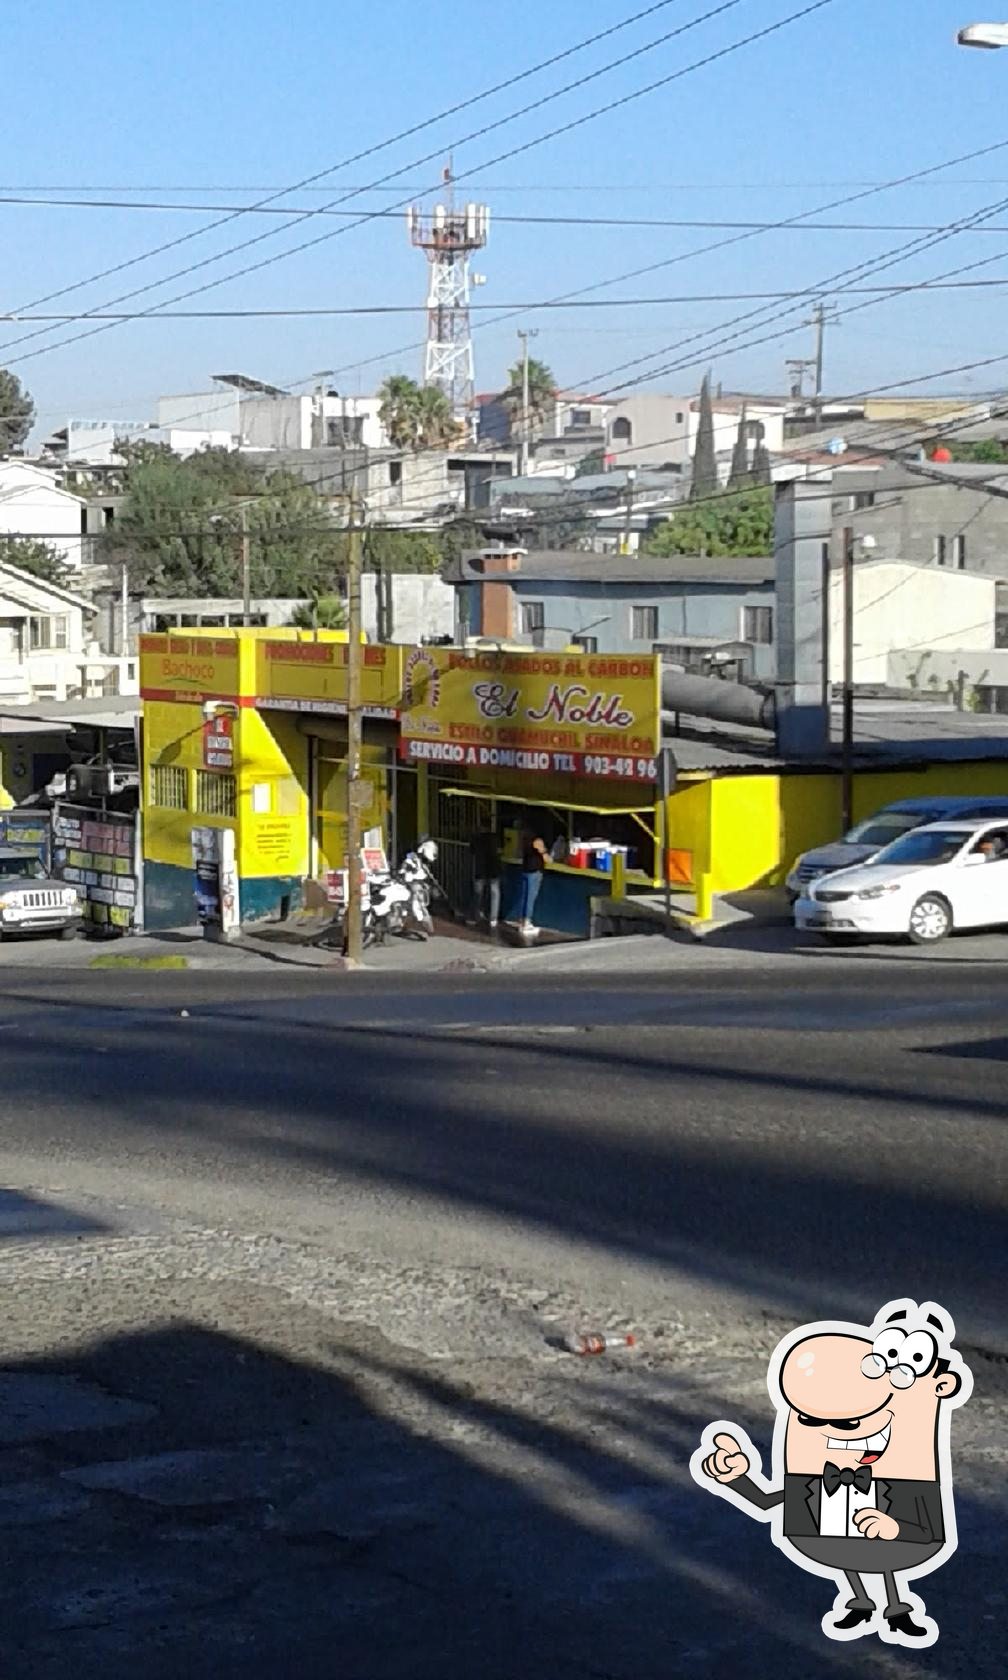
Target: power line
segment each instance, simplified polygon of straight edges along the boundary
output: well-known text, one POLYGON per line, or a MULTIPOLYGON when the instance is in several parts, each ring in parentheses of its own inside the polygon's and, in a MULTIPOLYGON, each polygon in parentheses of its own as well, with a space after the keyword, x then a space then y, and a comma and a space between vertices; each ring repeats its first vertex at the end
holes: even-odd
MULTIPOLYGON (((388 181, 396 180, 409 170, 421 167, 443 154, 445 150, 452 150, 492 132, 499 128, 507 126, 530 112, 550 103, 570 92, 574 91, 632 60, 654 50, 676 36, 706 21, 711 16, 740 4, 743 0, 720 0, 720 4, 712 12, 704 14, 685 25, 635 49, 630 53, 624 55, 551 92, 546 94, 511 113, 482 126, 461 137, 457 137, 420 158, 389 172, 371 185, 376 188, 388 181)), ((276 227, 230 246, 224 250, 185 267, 159 279, 146 284, 109 301, 109 303, 99 307, 109 307, 144 294, 220 261, 242 250, 246 250, 298 225, 317 212, 313 210, 304 214, 291 217, 276 227)), ((359 196, 362 191, 370 190, 370 188, 349 190, 322 208, 333 209, 359 196)), ((372 218, 366 215, 350 222, 343 227, 324 237, 335 237, 365 223, 372 218)), ((280 260, 300 249, 307 248, 303 245, 290 252, 276 253, 262 263, 252 265, 252 269, 264 266, 270 262, 280 260)), ((660 0, 659 4, 649 8, 649 12, 665 9, 668 5, 678 3, 678 0, 660 0)), ((465 102, 452 110, 464 109, 490 95, 483 94, 465 102)), ((225 283, 227 279, 239 276, 230 274, 197 289, 204 290, 216 285, 225 283)), ((14 340, 2 348, 6 349, 40 335, 30 334, 14 340)), ((394 144, 406 135, 400 134, 390 141, 370 150, 383 150, 387 144, 394 144)), ((334 173, 334 169, 328 169, 308 179, 315 180, 327 174, 334 173)), ((38 303, 49 301, 62 293, 55 293, 34 302, 38 303)), ((222 225, 222 223, 211 224, 211 229, 195 230, 199 232, 213 231, 213 227, 222 225)), ((230 215, 222 219, 226 223, 236 218, 230 215)), ((182 301, 180 296, 164 301, 169 302, 182 301)), ((290 190, 298 190, 302 183, 296 183, 290 190)), ((345 162, 357 159, 350 159, 334 167, 339 168, 345 166, 345 162)), ((239 271, 239 275, 250 272, 250 268, 239 271)), ((274 199, 285 195, 281 192, 273 195, 274 199)), ((180 240, 159 249, 170 248, 171 244, 185 242, 180 240)), ((405 199, 400 201, 400 207, 411 200, 405 199)), ((600 37, 590 37, 589 44, 600 37)), ((641 14, 637 14, 630 22, 636 21, 641 14)), ((526 77, 511 78, 511 81, 520 80, 526 77)), ((562 56, 570 56, 572 48, 562 56)), ((490 91, 495 93, 501 90, 497 87, 490 91)), ((615 27, 605 33, 615 33, 615 27)), ((59 344, 45 348, 59 348, 59 344)), ((35 307, 33 303, 25 307, 35 307)), ((193 294, 187 292, 183 297, 193 294)), ((108 330, 106 326, 99 331, 108 330)), ((442 113, 442 117, 446 115, 452 113, 442 113)), ((406 133, 415 132, 407 129, 406 133)), ((427 127, 426 123, 419 127, 427 127)), ((108 272, 118 271, 114 269, 108 272)))
MULTIPOLYGON (((419 123, 408 126, 392 136, 283 188, 266 190, 269 194, 254 204, 229 212, 211 226, 195 230, 66 287, 34 300, 22 308, 33 308, 108 277, 180 246, 254 210, 262 210, 292 192, 310 188, 325 178, 364 159, 373 156, 546 70, 666 8, 678 0, 657 0, 641 10, 514 75, 448 107, 419 123)), ((349 196, 373 189, 366 187, 350 189, 349 196)), ((376 190, 383 182, 372 184, 376 190)), ((382 181, 396 178, 387 176, 382 181)))
MULTIPOLYGON (((673 83, 750 45, 774 35, 789 26, 833 4, 836 0, 811 0, 808 4, 785 17, 715 51, 694 62, 554 128, 466 171, 455 173, 455 181, 466 179, 484 169, 513 156, 521 155, 561 135, 572 132, 603 115, 608 114, 673 83)), ((284 252, 278 253, 167 300, 160 305, 152 306, 152 312, 270 265, 347 232, 370 219, 365 216, 338 229, 319 235, 284 252)), ((573 84, 526 107, 521 112, 515 113, 467 136, 459 144, 467 142, 510 122, 543 104, 615 67, 612 63, 573 84)), ((19 358, 7 359, 14 365, 54 349, 66 346, 111 329, 116 323, 106 322, 90 331, 48 345, 19 358)), ((722 0, 721 4, 670 34, 666 39, 695 27, 737 4, 741 0, 722 0)), ((661 43, 651 43, 615 63, 624 63, 661 43)), ((265 233, 232 249, 243 249, 273 235, 265 233)), ((6 349, 37 335, 31 334, 0 348, 6 349)), ((206 263, 192 265, 181 273, 192 272, 206 263)), ((225 252, 207 261, 216 261, 231 253, 225 252)), ((405 199, 400 202, 404 205, 410 201, 405 199)), ((165 279, 156 284, 167 284, 165 279)), ((112 302, 125 301, 121 298, 112 302)))
MULTIPOLYGON (((884 192, 919 183, 947 169, 1008 149, 1008 138, 885 182, 781 219, 771 225, 774 230, 795 228, 811 216, 821 215, 884 192)), ((559 296, 563 298, 582 297, 612 285, 620 284, 701 256, 729 248, 758 236, 765 229, 753 228, 671 257, 626 271, 559 296)), ((333 374, 344 374, 406 354, 423 346, 413 343, 341 366, 333 374)), ((521 311, 511 311, 477 324, 477 330, 512 320, 521 311)))
MULTIPOLYGON (((153 316, 148 312, 91 312, 14 315, 0 314, 0 320, 66 322, 85 320, 128 321, 145 320, 151 323, 183 319, 233 319, 390 316, 427 314, 426 304, 374 304, 370 305, 265 307, 238 309, 165 311, 153 316)), ((658 295, 585 300, 528 300, 503 306, 518 312, 554 310, 592 310, 757 300, 808 300, 806 291, 786 290, 658 295)), ((995 289, 1008 286, 1008 274, 982 280, 937 280, 886 286, 842 288, 843 295, 871 295, 881 298, 913 292, 995 289)), ((498 304, 469 304, 470 312, 502 307, 498 304)), ((999 253, 985 261, 1001 261, 1003 253, 999 253)))
MULTIPOLYGON (((209 204, 103 199, 77 199, 0 195, 0 205, 40 208, 110 210, 209 214, 223 211, 235 216, 285 216, 295 212, 299 219, 325 218, 350 219, 360 212, 323 207, 209 204)), ((494 213, 494 225, 601 227, 655 229, 723 229, 750 230, 754 232, 788 231, 792 225, 786 222, 748 219, 554 215, 494 213)), ((940 231, 941 224, 923 223, 805 222, 792 224, 797 231, 885 233, 900 232, 928 233, 940 231)), ((400 209, 362 207, 370 220, 400 220, 400 209)), ((983 228, 988 233, 1008 233, 1008 223, 983 228)), ((130 259, 131 264, 146 260, 146 256, 130 259)), ((81 282, 65 291, 78 289, 89 282, 81 282)), ((197 230, 190 237, 196 237, 210 228, 197 230)))

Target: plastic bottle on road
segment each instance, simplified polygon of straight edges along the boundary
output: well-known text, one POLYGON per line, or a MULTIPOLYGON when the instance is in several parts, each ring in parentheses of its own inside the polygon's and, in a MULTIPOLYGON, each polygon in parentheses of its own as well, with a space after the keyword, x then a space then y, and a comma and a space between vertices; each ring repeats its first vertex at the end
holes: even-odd
POLYGON ((587 1334, 573 1334, 566 1337, 563 1344, 565 1350, 579 1356, 598 1355, 615 1349, 636 1346, 636 1338, 633 1334, 589 1333, 587 1334))

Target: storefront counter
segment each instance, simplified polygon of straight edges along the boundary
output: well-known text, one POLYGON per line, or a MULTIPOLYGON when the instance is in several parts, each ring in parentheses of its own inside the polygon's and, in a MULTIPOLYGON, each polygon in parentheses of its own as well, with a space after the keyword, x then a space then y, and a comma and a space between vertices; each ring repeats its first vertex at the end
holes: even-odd
MULTIPOLYGON (((581 938, 588 938, 590 934, 592 899, 612 895, 615 878, 611 873, 551 863, 547 865, 533 915, 534 922, 540 926, 581 938)), ((505 860, 503 864, 502 899, 501 918, 510 921, 518 921, 520 914, 522 878, 521 864, 505 860)))

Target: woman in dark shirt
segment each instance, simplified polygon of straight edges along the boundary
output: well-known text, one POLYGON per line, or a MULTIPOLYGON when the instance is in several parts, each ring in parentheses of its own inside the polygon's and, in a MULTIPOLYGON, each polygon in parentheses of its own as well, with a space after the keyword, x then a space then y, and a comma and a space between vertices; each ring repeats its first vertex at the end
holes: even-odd
POLYGON ((524 825, 520 836, 522 880, 519 916, 519 926, 525 937, 534 937, 539 931, 531 918, 541 886, 547 857, 547 846, 531 825, 524 825))

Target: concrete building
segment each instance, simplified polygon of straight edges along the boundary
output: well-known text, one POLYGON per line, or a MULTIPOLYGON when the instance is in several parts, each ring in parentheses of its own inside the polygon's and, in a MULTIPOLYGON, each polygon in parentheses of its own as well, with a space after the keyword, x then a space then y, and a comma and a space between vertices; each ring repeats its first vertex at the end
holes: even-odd
POLYGON ((457 586, 456 639, 482 638, 551 649, 576 643, 585 653, 665 652, 670 662, 699 669, 729 660, 756 679, 772 679, 774 672, 774 562, 772 557, 714 559, 697 557, 613 556, 585 553, 486 550, 467 556, 444 575, 457 586))
POLYGON ((84 500, 57 485, 55 472, 22 460, 9 458, 0 462, 0 536, 36 538, 47 543, 59 552, 68 568, 78 572, 83 561, 84 500))
MULTIPOLYGON (((362 627, 368 639, 412 643, 435 640, 450 636, 454 623, 454 591, 436 575, 407 573, 388 576, 385 611, 391 615, 391 635, 380 635, 376 575, 368 571, 361 578, 362 627)), ((244 623, 243 602, 236 598, 145 597, 133 604, 130 629, 130 646, 137 634, 155 634, 190 629, 239 629, 244 623)), ((251 603, 250 625, 259 629, 288 627, 305 602, 299 598, 255 598, 251 603)), ((118 646, 118 620, 110 640, 118 646)))
MULTIPOLYGON (((612 402, 605 421, 607 460, 618 466, 645 466, 687 468, 695 452, 700 407, 698 398, 645 391, 612 402)), ((784 439, 785 405, 732 395, 712 397, 715 451, 728 462, 735 443, 742 411, 745 406, 751 448, 755 447, 759 426, 763 427, 763 442, 770 453, 780 449, 784 439)))
POLYGON ((869 540, 872 558, 905 560, 953 571, 978 572, 1008 580, 1008 468, 989 465, 925 462, 917 471, 912 463, 886 462, 847 468, 833 482, 833 547, 838 553, 844 527, 850 527, 863 546, 869 540))
POLYGON ((378 415, 380 397, 345 395, 324 388, 311 393, 292 393, 238 376, 228 376, 235 383, 210 391, 164 396, 158 401, 158 423, 167 442, 178 452, 186 455, 206 446, 273 451, 352 447, 387 448, 390 441, 378 415))

